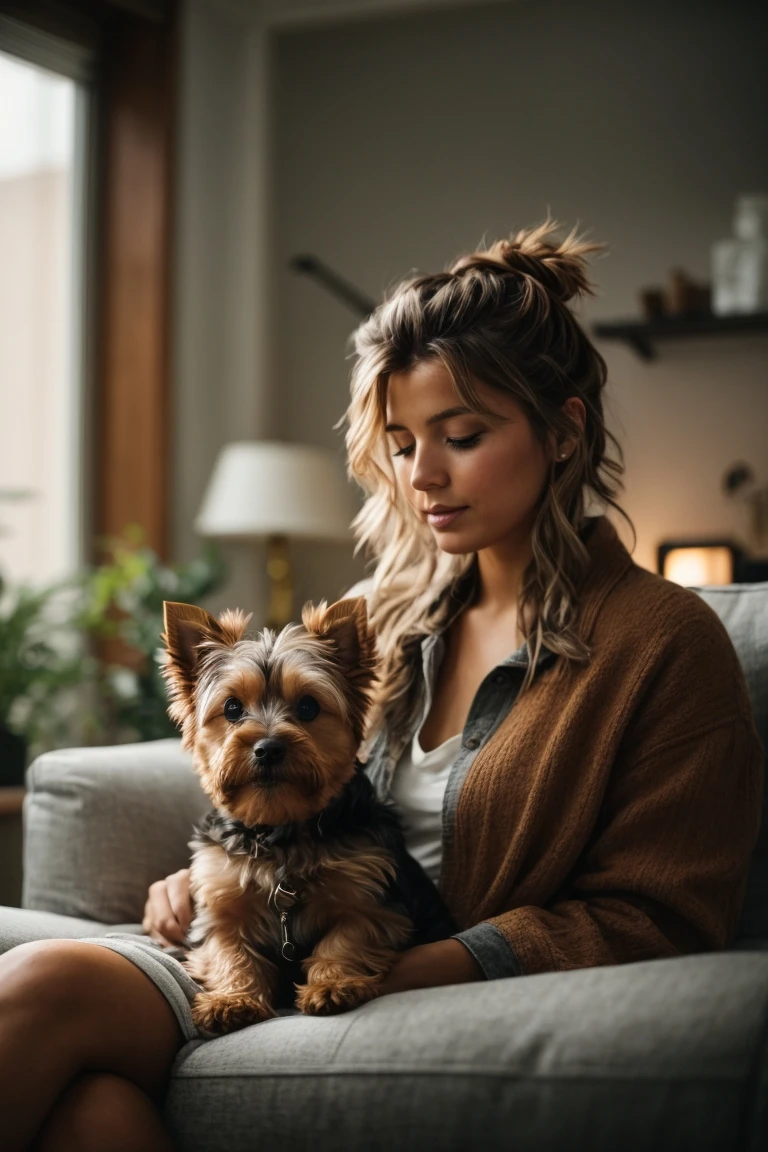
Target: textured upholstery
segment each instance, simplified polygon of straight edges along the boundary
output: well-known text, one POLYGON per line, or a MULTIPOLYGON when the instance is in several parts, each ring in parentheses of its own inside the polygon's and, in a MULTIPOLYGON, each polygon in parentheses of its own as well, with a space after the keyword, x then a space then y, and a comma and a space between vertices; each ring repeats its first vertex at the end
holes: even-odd
MULTIPOLYGON (((512 978, 400 993, 326 1020, 295 1015, 278 1018, 217 1040, 188 1043, 177 1058, 165 1105, 165 1116, 182 1152, 309 1150, 316 1152, 487 1152, 489 1147, 511 1147, 517 1152, 617 1152, 753 1152, 768 1147, 768 950, 768 877, 768 827, 764 818, 738 940, 728 952, 512 978)), ((30 938, 96 936, 106 931, 137 931, 149 883, 188 863, 190 825, 208 806, 188 759, 172 740, 117 748, 68 750, 41 756, 29 769, 25 809, 24 909, 0 909, 0 952, 30 938)), ((768 744, 768 584, 697 589, 725 623, 743 664, 761 738, 768 744)))

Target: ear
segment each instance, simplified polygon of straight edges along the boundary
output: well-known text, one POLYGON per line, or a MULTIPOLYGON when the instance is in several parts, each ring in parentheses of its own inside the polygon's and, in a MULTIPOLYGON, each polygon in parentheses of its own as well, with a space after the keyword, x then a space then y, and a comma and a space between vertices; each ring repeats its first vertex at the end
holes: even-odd
POLYGON ((174 602, 163 602, 164 620, 164 632, 161 638, 165 643, 168 655, 168 663, 172 664, 191 686, 197 676, 200 655, 198 646, 203 640, 218 639, 224 640, 223 632, 217 620, 205 610, 192 605, 174 602))
POLYGON ((161 637, 167 647, 161 671, 167 683, 168 697, 168 716, 182 728, 182 747, 192 749, 194 742, 194 694, 203 653, 212 646, 224 648, 237 642, 250 618, 239 612, 225 612, 220 622, 201 608, 184 603, 163 602, 165 630, 161 637))
POLYGON ((340 600, 327 608, 324 600, 316 607, 309 601, 302 611, 302 622, 307 630, 331 642, 334 654, 342 667, 348 688, 347 694, 350 707, 350 719, 357 746, 362 740, 366 715, 370 707, 371 693, 377 680, 378 657, 375 634, 368 622, 366 597, 340 600))
POLYGON ((307 630, 327 638, 333 642, 340 661, 348 672, 363 664, 367 664, 373 657, 375 648, 375 639, 367 619, 367 606, 365 596, 339 601, 326 608, 324 600, 317 608, 311 602, 306 604, 302 611, 302 621, 307 630))

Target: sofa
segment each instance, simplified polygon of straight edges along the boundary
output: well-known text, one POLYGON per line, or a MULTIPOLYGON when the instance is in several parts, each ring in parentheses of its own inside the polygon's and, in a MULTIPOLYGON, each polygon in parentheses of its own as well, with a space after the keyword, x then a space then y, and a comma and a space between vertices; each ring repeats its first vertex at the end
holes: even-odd
MULTIPOLYGON (((214 1040, 189 1042, 177 1055, 165 1104, 165 1118, 183 1152, 300 1152, 483 1152, 504 1147, 519 1152, 727 1152, 768 1150, 768 820, 764 815, 738 934, 726 951, 411 991, 390 995, 336 1017, 312 1018, 293 1012, 214 1040)), ((38 758, 29 768, 24 806, 24 871, 22 908, 0 908, 0 951, 32 939, 89 936, 115 931, 138 932, 149 883, 188 864, 190 826, 209 808, 190 763, 176 739, 142 744, 54 751, 38 758)), ((763 745, 768 746, 768 583, 695 589, 720 616, 742 661, 763 745)))

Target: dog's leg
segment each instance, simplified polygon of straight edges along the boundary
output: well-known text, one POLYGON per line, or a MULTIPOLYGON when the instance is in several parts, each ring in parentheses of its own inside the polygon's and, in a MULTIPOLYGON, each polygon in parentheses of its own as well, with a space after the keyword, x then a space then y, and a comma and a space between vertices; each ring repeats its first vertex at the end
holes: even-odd
POLYGON ((208 933, 204 942, 189 953, 183 963, 189 974, 207 990, 197 995, 192 1006, 192 1015, 196 1026, 211 1033, 223 1034, 272 1017, 276 1015, 273 1005, 279 977, 277 966, 249 946, 236 926, 218 925, 208 933))
POLYGON ((412 923, 406 916, 377 905, 368 915, 357 910, 334 922, 303 964, 306 975, 306 984, 297 987, 296 1008, 309 1015, 328 1015, 347 1011, 376 997, 384 977, 390 971, 412 934, 412 923))

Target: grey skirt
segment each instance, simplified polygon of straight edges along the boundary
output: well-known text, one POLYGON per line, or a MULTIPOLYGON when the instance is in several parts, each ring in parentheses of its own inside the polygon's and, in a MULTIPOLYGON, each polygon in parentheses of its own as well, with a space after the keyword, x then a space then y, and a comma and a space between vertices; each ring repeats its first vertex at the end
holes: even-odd
MULTIPOLYGON (((151 979, 167 999, 179 1023, 186 1041, 211 1039, 213 1035, 198 1028, 192 1019, 191 1006, 196 995, 204 990, 189 974, 179 961, 189 950, 182 947, 166 946, 146 935, 115 932, 104 936, 80 938, 81 942, 91 943, 110 948, 129 959, 151 979)), ((277 1015, 291 1015, 299 1013, 295 1007, 276 1007, 277 1015)))

